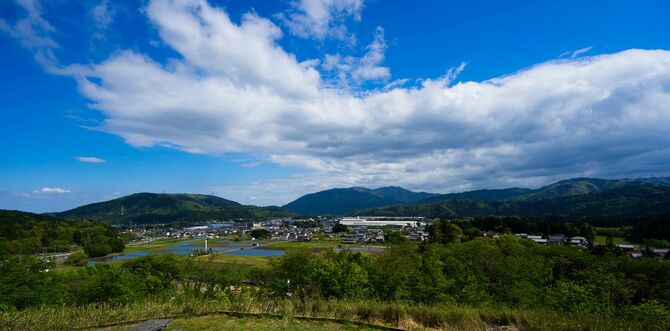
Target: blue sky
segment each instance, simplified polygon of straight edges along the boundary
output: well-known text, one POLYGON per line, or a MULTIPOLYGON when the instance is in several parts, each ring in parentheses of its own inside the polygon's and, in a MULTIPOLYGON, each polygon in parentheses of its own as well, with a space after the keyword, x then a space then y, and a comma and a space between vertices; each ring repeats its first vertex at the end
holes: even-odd
POLYGON ((0 1, 0 148, 0 208, 45 212, 56 211, 137 192, 176 192, 211 193, 243 203, 265 205, 286 203, 303 194, 331 187, 399 185, 417 190, 444 192, 515 186, 537 186, 573 176, 636 177, 669 175, 670 141, 665 133, 670 122, 670 22, 668 1, 375 1, 351 0, 241 1, 154 0, 139 4, 135 1, 21 1, 0 1))

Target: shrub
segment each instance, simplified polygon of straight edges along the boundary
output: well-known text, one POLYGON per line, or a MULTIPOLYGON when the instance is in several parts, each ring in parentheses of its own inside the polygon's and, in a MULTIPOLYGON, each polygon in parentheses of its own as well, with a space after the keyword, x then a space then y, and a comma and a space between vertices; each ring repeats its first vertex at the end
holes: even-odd
POLYGON ((82 251, 78 251, 68 256, 64 263, 67 265, 80 266, 82 266, 86 264, 88 260, 88 256, 82 251))

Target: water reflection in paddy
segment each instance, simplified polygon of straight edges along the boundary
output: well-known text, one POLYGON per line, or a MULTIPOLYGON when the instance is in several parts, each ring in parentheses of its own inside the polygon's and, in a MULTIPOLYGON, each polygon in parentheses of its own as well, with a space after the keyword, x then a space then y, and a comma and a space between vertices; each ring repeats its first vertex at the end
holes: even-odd
MULTIPOLYGON (((163 254, 190 255, 196 249, 204 249, 204 244, 195 245, 193 241, 185 241, 168 246, 157 251, 140 251, 125 253, 113 256, 90 259, 87 264, 101 263, 125 260, 145 256, 151 254, 163 254)), ((280 250, 259 249, 255 247, 260 247, 259 243, 241 243, 232 242, 224 244, 224 247, 207 247, 215 253, 219 253, 242 256, 280 256, 285 253, 280 250)))

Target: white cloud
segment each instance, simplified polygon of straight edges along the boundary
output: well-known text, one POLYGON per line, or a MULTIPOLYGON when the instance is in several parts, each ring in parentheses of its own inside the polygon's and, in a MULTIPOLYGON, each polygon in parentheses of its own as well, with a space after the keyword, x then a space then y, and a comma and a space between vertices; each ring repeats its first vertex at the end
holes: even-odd
POLYGON ((103 159, 97 157, 85 156, 78 156, 80 157, 76 157, 75 159, 81 162, 88 163, 106 163, 107 161, 103 159))
POLYGON ((384 59, 384 54, 387 47, 384 38, 384 31, 381 27, 377 27, 374 35, 374 39, 366 48, 366 52, 363 56, 359 58, 351 56, 343 56, 339 54, 330 54, 326 55, 321 67, 327 72, 333 72, 340 85, 347 86, 351 83, 358 84, 365 81, 384 81, 389 79, 391 75, 389 67, 380 66, 384 59))
POLYGON ((388 90, 401 87, 407 84, 410 80, 406 78, 401 78, 403 79, 397 79, 387 84, 383 87, 383 90, 388 90))
POLYGON ((72 191, 61 188, 55 187, 44 187, 38 190, 32 192, 38 194, 61 194, 72 193, 70 192, 72 191))
POLYGON ((15 0, 14 2, 25 10, 26 16, 17 20, 12 24, 0 18, 0 30, 19 40, 22 46, 33 51, 35 59, 48 71, 56 62, 53 50, 59 46, 50 35, 55 29, 51 24, 42 17, 42 9, 39 0, 15 0))
POLYGON ((297 0, 291 2, 291 9, 285 14, 279 14, 278 16, 283 23, 287 26, 292 34, 304 38, 313 38, 318 40, 322 40, 326 38, 332 38, 345 40, 347 39, 352 40, 353 36, 347 34, 346 22, 349 18, 359 22, 364 5, 364 0, 297 0))
POLYGON ((112 23, 116 14, 116 10, 114 8, 109 2, 108 0, 102 0, 95 6, 91 9, 90 14, 98 28, 105 28, 112 23))
MULTIPOLYGON (((161 0, 150 2, 147 9, 148 16, 158 28, 159 33, 165 42, 185 57, 185 61, 175 61, 164 68, 155 68, 169 75, 168 79, 194 78, 195 71, 202 70, 206 77, 214 75, 227 78, 225 82, 218 80, 209 80, 210 88, 221 89, 232 88, 247 89, 249 94, 272 89, 281 89, 281 92, 294 97, 305 97, 314 96, 317 92, 319 77, 318 72, 307 64, 299 64, 293 55, 286 52, 276 45, 276 41, 281 35, 281 30, 270 21, 253 13, 245 14, 240 25, 233 23, 225 11, 209 6, 206 1, 188 0, 161 0)), ((119 56, 124 61, 144 62, 150 65, 145 68, 151 71, 151 60, 133 53, 126 53, 119 56)))
POLYGON ((593 49, 594 48, 590 46, 588 47, 587 47, 572 51, 567 51, 561 54, 559 57, 564 57, 568 56, 572 59, 574 59, 586 53, 587 53, 593 49))
MULTIPOLYGON (((239 192, 228 196, 255 196, 258 202, 282 203, 308 191, 335 186, 379 186, 391 184, 432 191, 458 191, 483 187, 534 186, 561 178, 581 175, 615 177, 667 174, 670 161, 670 137, 667 133, 670 109, 670 50, 631 50, 605 55, 571 58, 543 63, 514 73, 480 82, 454 82, 465 63, 435 79, 424 79, 419 86, 404 88, 400 81, 384 89, 359 92, 332 86, 317 70, 315 61, 302 62, 277 44, 282 31, 270 21, 254 14, 245 15, 240 24, 233 23, 224 11, 197 0, 153 0, 146 11, 166 45, 180 55, 163 64, 135 51, 119 51, 101 63, 67 68, 78 81, 80 90, 107 119, 99 129, 121 136, 133 146, 167 146, 194 153, 219 154, 233 152, 260 155, 261 161, 310 170, 308 174, 249 184, 242 187, 218 186, 216 192, 239 192)), ((368 63, 371 68, 380 67, 384 46, 383 42, 368 48, 368 63)), ((353 77, 356 64, 343 72, 353 77)), ((359 73, 360 77, 381 77, 386 76, 359 73)))

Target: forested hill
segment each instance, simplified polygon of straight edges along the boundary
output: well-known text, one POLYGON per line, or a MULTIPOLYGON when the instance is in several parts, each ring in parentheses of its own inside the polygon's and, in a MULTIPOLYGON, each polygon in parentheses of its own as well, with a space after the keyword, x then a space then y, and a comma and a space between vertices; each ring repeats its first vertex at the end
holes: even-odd
POLYGON ((418 203, 429 203, 442 201, 457 200, 498 201, 533 201, 588 194, 595 193, 624 188, 630 188, 648 185, 666 185, 670 186, 670 177, 653 177, 651 178, 625 179, 574 178, 560 181, 537 189, 521 188, 493 189, 487 189, 470 191, 459 193, 451 193, 434 196, 417 202, 418 203))
POLYGON ((306 215, 345 215, 353 212, 357 210, 399 204, 411 203, 438 195, 438 194, 422 192, 413 192, 397 186, 391 186, 374 189, 370 189, 361 187, 341 188, 336 188, 305 195, 282 207, 297 214, 306 215))
POLYGON ((460 200, 452 200, 394 206, 358 211, 354 215, 399 216, 422 216, 436 218, 469 217, 496 215, 538 216, 553 215, 578 216, 641 216, 659 214, 670 210, 670 185, 646 184, 637 186, 629 186, 592 193, 563 196, 538 200, 490 201, 460 200))
POLYGON ((138 193, 108 201, 91 204, 54 214, 58 217, 70 219, 88 218, 113 223, 125 223, 129 222, 140 223, 189 222, 196 222, 212 220, 245 219, 266 219, 285 216, 290 212, 277 207, 262 207, 243 205, 236 202, 210 195, 190 194, 172 194, 138 193))
POLYGON ((391 216, 414 215, 438 217, 496 215, 597 215, 646 215, 658 210, 665 211, 666 207, 658 202, 667 202, 659 192, 670 186, 670 178, 657 178, 608 180, 591 178, 578 178, 560 181, 538 189, 519 188, 479 190, 460 193, 442 194, 414 192, 395 186, 372 189, 357 187, 332 189, 305 195, 282 207, 261 207, 246 205, 214 196, 194 194, 171 194, 139 193, 108 201, 83 206, 52 215, 62 218, 73 219, 92 219, 115 223, 144 223, 199 222, 213 220, 244 219, 267 219, 295 214, 306 215, 323 215, 374 214, 391 216))
POLYGON ((457 200, 495 201, 504 201, 511 200, 515 198, 523 197, 525 195, 535 192, 535 190, 526 188, 508 188, 504 189, 486 189, 455 193, 442 194, 418 201, 415 203, 428 203, 444 201, 457 200))

